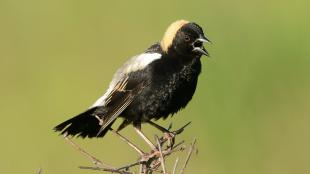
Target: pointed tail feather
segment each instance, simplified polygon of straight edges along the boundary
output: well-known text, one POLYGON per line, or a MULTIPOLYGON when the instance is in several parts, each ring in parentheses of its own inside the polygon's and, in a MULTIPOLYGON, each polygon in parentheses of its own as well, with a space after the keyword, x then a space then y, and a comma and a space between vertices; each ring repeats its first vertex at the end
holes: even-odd
POLYGON ((97 135, 101 127, 97 118, 93 115, 92 114, 96 111, 97 107, 94 107, 64 122, 54 127, 54 130, 57 131, 61 132, 61 134, 65 134, 84 138, 87 137, 91 138, 94 137, 103 137, 107 132, 109 130, 113 123, 112 123, 108 126, 98 135, 97 135))

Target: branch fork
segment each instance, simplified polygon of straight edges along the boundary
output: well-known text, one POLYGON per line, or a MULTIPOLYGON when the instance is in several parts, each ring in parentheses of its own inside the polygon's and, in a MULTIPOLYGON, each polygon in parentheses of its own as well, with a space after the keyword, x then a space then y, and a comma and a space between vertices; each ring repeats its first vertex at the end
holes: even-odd
MULTIPOLYGON (((115 130, 111 129, 111 133, 112 132, 137 152, 139 156, 140 156, 138 160, 130 164, 128 164, 122 167, 115 167, 105 163, 90 154, 84 150, 70 139, 66 134, 64 139, 68 142, 81 153, 85 156, 90 159, 94 166, 79 166, 80 169, 94 170, 122 174, 137 174, 132 171, 135 167, 139 166, 139 170, 138 174, 151 174, 155 172, 165 174, 171 173, 172 174, 176 174, 177 166, 179 162, 179 158, 177 158, 171 171, 172 172, 167 172, 166 162, 166 158, 170 155, 177 152, 181 152, 185 150, 184 141, 175 144, 175 137, 183 132, 186 127, 190 124, 190 122, 175 131, 170 132, 172 125, 170 125, 168 129, 166 129, 152 122, 149 123, 164 133, 161 137, 154 135, 156 143, 149 153, 144 152, 137 146, 128 139, 115 130)), ((192 154, 192 153, 195 148, 196 141, 195 137, 193 141, 190 146, 188 153, 184 163, 180 171, 180 174, 183 174, 192 154)))

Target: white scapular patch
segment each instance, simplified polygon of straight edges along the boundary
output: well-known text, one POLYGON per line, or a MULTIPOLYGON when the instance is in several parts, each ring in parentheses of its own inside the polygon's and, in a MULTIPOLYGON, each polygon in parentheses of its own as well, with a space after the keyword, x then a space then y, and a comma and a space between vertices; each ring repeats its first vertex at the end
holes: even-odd
POLYGON ((106 104, 106 100, 109 95, 113 90, 118 82, 122 80, 124 80, 124 78, 128 78, 127 74, 140 70, 144 68, 151 63, 156 60, 161 58, 162 56, 161 54, 157 53, 144 53, 133 57, 126 62, 122 67, 117 70, 113 77, 112 81, 110 82, 108 90, 106 91, 104 95, 97 100, 91 107, 103 106, 106 104))
POLYGON ((158 53, 145 53, 135 56, 129 60, 129 61, 125 63, 124 67, 122 68, 124 73, 128 74, 128 73, 140 70, 144 68, 149 64, 154 61, 161 58, 162 55, 158 53))

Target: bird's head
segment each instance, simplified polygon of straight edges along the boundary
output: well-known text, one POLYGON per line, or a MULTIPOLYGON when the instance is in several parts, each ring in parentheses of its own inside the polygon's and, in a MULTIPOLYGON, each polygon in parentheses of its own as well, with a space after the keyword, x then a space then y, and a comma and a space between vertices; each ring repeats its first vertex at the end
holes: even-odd
POLYGON ((178 20, 170 25, 166 31, 162 40, 161 41, 161 46, 164 52, 168 53, 172 53, 173 52, 181 55, 190 56, 199 56, 204 55, 209 56, 209 54, 205 48, 204 49, 203 43, 208 42, 210 42, 204 34, 204 33, 201 27, 195 23, 184 20, 178 20))

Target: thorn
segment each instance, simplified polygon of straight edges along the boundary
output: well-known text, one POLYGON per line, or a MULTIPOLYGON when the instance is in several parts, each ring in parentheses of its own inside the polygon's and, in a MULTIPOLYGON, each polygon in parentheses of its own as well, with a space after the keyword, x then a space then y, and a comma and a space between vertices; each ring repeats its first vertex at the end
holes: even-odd
POLYGON ((171 122, 168 127, 167 130, 171 130, 172 126, 172 122, 171 122))

